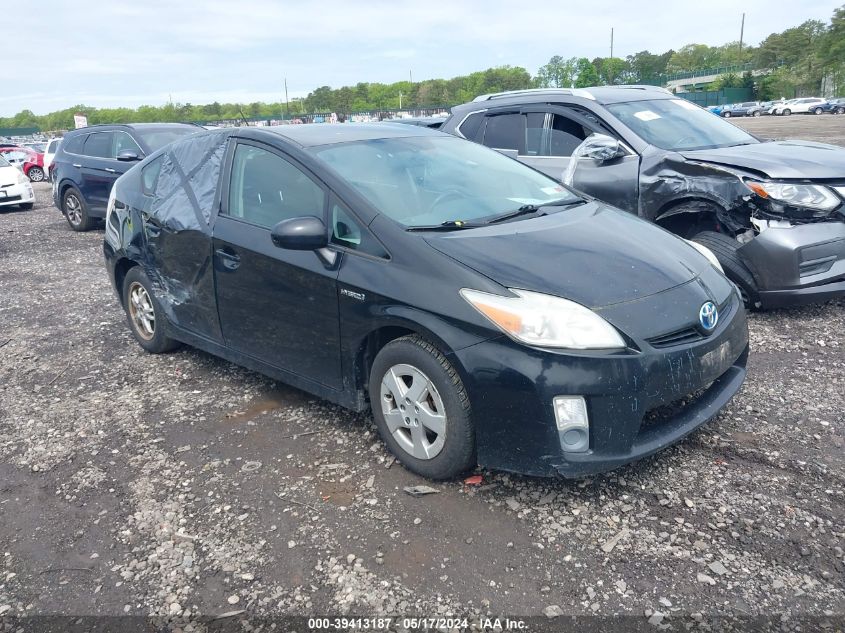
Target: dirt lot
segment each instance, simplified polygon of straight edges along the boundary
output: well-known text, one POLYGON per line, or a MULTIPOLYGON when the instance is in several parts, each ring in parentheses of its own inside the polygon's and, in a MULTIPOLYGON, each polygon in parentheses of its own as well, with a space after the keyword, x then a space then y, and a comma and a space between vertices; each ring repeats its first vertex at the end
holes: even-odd
MULTIPOLYGON (((323 614, 466 615, 478 627, 480 615, 540 616, 530 624, 538 627, 556 612, 584 616, 627 615, 625 629, 671 625, 690 626, 719 617, 780 616, 822 618, 804 626, 811 631, 829 618, 841 624, 845 608, 843 457, 845 434, 845 301, 750 316, 752 354, 746 386, 718 419, 680 445, 612 474, 575 482, 533 479, 484 471, 483 485, 435 484, 440 493, 413 499, 402 487, 425 483, 393 462, 377 438, 372 421, 190 348, 162 356, 147 355, 132 339, 102 265, 102 231, 73 234, 49 200, 49 186, 39 184, 36 210, 0 215, 0 615, 166 615, 171 629, 206 630, 200 617, 244 612, 219 621, 229 623, 247 617, 256 630, 271 630, 270 617, 323 614)), ((736 121, 759 134, 845 140, 845 117, 795 117, 736 121)), ((125 619, 110 630, 129 630, 125 619)))

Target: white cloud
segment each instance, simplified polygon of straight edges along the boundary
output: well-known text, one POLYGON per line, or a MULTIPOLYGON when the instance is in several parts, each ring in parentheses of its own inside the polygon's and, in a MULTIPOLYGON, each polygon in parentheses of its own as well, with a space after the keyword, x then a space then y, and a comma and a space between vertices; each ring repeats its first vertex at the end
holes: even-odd
POLYGON ((622 56, 646 49, 657 53, 693 42, 716 44, 738 39, 741 11, 746 11, 745 41, 754 45, 767 35, 812 18, 827 20, 842 0, 808 0, 772 7, 772 0, 748 0, 741 6, 730 0, 664 5, 657 11, 652 1, 598 0, 582 3, 539 0, 529 7, 517 5, 510 0, 465 0, 437 8, 418 0, 372 0, 358 3, 347 0, 322 0, 319 4, 274 0, 144 0, 74 0, 41 0, 38 12, 19 2, 4 7, 4 23, 15 24, 17 32, 37 33, 44 64, 33 66, 30 46, 6 49, 7 82, 11 79, 17 93, 0 96, 0 116, 28 107, 37 112, 78 103, 81 97, 127 105, 153 102, 162 95, 185 94, 179 101, 227 100, 226 95, 241 95, 238 100, 251 101, 282 93, 285 76, 292 92, 307 92, 321 85, 336 86, 364 81, 398 81, 412 71, 414 78, 454 76, 500 64, 525 66, 532 73, 553 55, 594 57, 608 55, 610 28, 615 27, 615 54, 622 56))

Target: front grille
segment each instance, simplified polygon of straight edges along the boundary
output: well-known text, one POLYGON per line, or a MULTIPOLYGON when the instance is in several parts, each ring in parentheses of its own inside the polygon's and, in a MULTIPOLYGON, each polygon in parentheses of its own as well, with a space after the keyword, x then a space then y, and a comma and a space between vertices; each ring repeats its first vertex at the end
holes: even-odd
POLYGON ((692 342, 700 340, 704 338, 700 331, 694 327, 689 327, 680 330, 648 339, 647 340, 652 347, 657 348, 663 348, 692 342))
POLYGON ((711 383, 700 389, 672 402, 658 406, 648 411, 643 418, 640 428, 640 432, 650 428, 670 422, 677 417, 688 407, 695 403, 709 388, 713 384, 711 383))
POLYGON ((4 203, 17 201, 21 200, 21 195, 16 195, 18 196, 9 196, 0 198, 0 203, 4 203))

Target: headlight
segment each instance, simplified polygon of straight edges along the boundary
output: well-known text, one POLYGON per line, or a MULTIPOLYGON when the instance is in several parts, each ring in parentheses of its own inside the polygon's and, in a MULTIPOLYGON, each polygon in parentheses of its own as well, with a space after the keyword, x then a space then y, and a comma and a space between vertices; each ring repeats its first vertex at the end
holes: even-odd
POLYGON ((469 289, 461 289, 461 294, 471 305, 508 335, 520 342, 541 347, 576 349, 622 349, 627 347, 620 335, 608 322, 591 310, 577 303, 558 297, 521 290, 511 290, 515 297, 500 296, 469 289))
POLYGON ((829 211, 840 205, 841 201, 826 187, 818 185, 804 184, 761 182, 748 180, 745 184, 760 197, 791 205, 829 211))
POLYGON ((724 270, 713 252, 708 248, 696 242, 689 240, 684 240, 701 254, 718 270, 724 274, 724 270))

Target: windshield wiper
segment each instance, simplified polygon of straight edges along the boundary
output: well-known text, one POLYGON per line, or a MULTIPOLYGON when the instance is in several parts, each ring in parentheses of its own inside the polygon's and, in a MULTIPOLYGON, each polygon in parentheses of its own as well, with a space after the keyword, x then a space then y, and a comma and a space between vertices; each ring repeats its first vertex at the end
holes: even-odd
POLYGON ((543 207, 556 207, 571 206, 582 203, 585 201, 577 197, 576 199, 567 198, 544 203, 539 205, 531 204, 524 205, 513 211, 502 214, 491 219, 486 223, 491 224, 500 222, 515 218, 520 216, 539 212, 543 207))
POLYGON ((481 224, 471 223, 459 220, 448 220, 438 225, 428 225, 412 226, 405 229, 408 231, 445 231, 478 228, 482 226, 481 224))

